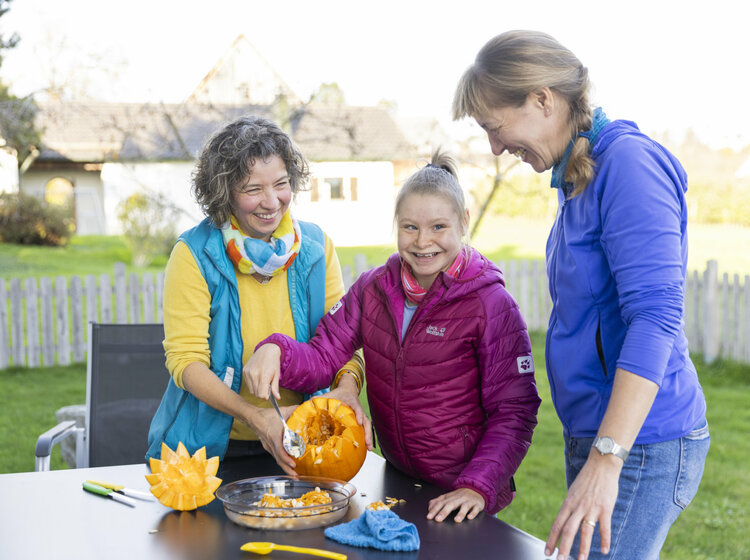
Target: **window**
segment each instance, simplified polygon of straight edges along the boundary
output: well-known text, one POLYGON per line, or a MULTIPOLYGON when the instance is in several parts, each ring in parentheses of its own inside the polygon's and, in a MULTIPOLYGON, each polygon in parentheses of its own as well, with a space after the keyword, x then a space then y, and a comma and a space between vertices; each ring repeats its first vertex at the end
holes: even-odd
POLYGON ((326 178, 325 181, 329 184, 330 190, 330 200, 340 200, 344 199, 343 186, 343 178, 326 178))
POLYGON ((47 182, 45 187, 44 200, 49 204, 64 206, 71 202, 73 195, 73 185, 69 180, 62 177, 56 177, 47 182))
POLYGON ((357 192, 358 185, 358 181, 356 177, 352 177, 350 180, 350 194, 351 192, 350 200, 353 201, 357 201, 358 199, 358 190, 357 192))

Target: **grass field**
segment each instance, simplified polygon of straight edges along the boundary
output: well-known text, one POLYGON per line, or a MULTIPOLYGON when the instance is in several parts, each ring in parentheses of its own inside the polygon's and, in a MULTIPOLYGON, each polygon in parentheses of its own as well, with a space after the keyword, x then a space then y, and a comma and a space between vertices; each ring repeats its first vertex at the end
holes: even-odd
MULTIPOLYGON (((704 271, 707 260, 717 260, 720 274, 724 273, 745 275, 750 273, 750 228, 730 225, 689 224, 688 229, 688 242, 689 246, 688 269, 704 271)), ((483 222, 472 244, 493 260, 515 258, 544 258, 546 241, 551 223, 544 221, 496 216, 483 222)))
MULTIPOLYGON (((5 278, 15 277, 100 274, 110 272, 115 262, 130 264, 130 251, 121 237, 107 236, 86 236, 73 238, 67 247, 40 247, 0 244, 0 275, 5 278)), ((551 224, 546 221, 493 216, 484 219, 472 244, 492 260, 529 259, 543 259, 547 235, 551 224)), ((689 269, 704 270, 706 262, 710 259, 717 260, 720 273, 750 275, 750 229, 737 226, 696 224, 689 226, 689 269)), ((342 265, 354 266, 354 256, 359 253, 365 254, 371 265, 382 264, 395 250, 395 243, 371 247, 350 247, 338 246, 337 251, 342 265)), ((154 272, 163 270, 168 255, 162 255, 149 265, 148 270, 154 272)))

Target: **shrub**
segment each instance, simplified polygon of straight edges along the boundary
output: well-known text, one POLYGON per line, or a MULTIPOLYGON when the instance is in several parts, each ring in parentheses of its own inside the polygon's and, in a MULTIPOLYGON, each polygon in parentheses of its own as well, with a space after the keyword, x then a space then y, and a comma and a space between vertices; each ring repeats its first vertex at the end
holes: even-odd
POLYGON ((180 210, 161 195, 141 192, 132 195, 120 203, 118 207, 118 218, 122 224, 124 237, 132 252, 132 264, 137 267, 145 267, 152 261, 155 256, 169 253, 177 237, 175 223, 180 210))
POLYGON ((51 205, 34 196, 18 193, 0 193, 0 241, 15 244, 58 246, 65 245, 74 229, 74 222, 72 204, 61 205, 51 205))

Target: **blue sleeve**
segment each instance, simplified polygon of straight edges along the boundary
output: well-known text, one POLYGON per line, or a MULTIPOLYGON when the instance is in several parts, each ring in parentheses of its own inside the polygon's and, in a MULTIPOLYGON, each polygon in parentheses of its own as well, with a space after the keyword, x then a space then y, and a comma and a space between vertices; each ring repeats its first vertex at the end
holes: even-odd
POLYGON ((668 155, 657 145, 645 138, 623 138, 609 149, 613 151, 602 162, 594 182, 599 186, 602 226, 601 240, 616 284, 622 321, 627 325, 627 332, 617 363, 618 367, 661 384, 674 342, 682 327, 684 276, 686 254, 684 192, 686 178, 681 168, 677 169, 668 155))

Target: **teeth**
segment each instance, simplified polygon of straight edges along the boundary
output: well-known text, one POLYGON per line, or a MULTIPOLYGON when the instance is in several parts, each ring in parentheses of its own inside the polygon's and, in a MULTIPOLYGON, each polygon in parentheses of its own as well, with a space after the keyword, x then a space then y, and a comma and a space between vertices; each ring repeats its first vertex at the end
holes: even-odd
POLYGON ((269 214, 256 214, 259 218, 264 219, 272 219, 276 214, 276 212, 269 214))
POLYGON ((415 255, 418 257, 432 257, 436 255, 438 253, 432 252, 434 253, 416 253, 415 255))
POLYGON ((522 160, 525 156, 527 151, 523 148, 517 148, 516 150, 512 152, 512 154, 522 160))

